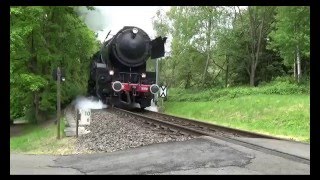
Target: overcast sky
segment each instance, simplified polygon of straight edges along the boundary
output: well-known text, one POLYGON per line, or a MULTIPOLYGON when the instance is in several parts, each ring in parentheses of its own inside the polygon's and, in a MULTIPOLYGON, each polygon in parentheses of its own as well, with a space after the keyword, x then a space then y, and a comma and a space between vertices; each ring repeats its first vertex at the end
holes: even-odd
MULTIPOLYGON (((166 11, 170 10, 171 6, 94 6, 96 9, 96 11, 90 11, 83 6, 79 8, 78 13, 80 13, 84 19, 89 28, 98 33, 98 41, 99 39, 102 43, 111 29, 111 35, 114 35, 121 29, 125 26, 136 26, 142 29, 149 35, 151 39, 155 39, 155 32, 152 25, 152 20, 156 15, 157 10, 162 9, 166 11)), ((166 51, 170 51, 170 43, 171 39, 170 36, 167 40, 165 48, 166 48, 166 51)), ((240 6, 241 9, 247 6, 240 6)), ((109 35, 108 39, 112 37, 109 35)))
POLYGON ((121 29, 125 26, 136 26, 142 29, 153 39, 155 35, 152 24, 152 19, 156 14, 157 10, 162 8, 169 11, 170 7, 168 6, 95 6, 96 9, 100 10, 101 14, 104 18, 101 18, 100 21, 104 21, 106 23, 103 28, 103 31, 98 31, 98 40, 103 41, 108 33, 111 29, 111 34, 115 34, 121 29))

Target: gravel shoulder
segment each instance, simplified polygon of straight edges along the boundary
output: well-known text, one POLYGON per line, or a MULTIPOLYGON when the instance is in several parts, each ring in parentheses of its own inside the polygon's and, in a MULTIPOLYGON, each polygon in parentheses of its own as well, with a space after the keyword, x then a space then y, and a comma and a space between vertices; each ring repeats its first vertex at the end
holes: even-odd
POLYGON ((91 124, 84 127, 91 132, 87 134, 79 136, 76 142, 76 147, 77 151, 98 152, 111 152, 153 144, 158 143, 177 141, 183 141, 194 138, 193 136, 189 135, 180 134, 175 132, 167 132, 162 129, 158 129, 145 123, 139 119, 116 113, 108 109, 103 109, 105 110, 93 111, 92 116, 91 124))

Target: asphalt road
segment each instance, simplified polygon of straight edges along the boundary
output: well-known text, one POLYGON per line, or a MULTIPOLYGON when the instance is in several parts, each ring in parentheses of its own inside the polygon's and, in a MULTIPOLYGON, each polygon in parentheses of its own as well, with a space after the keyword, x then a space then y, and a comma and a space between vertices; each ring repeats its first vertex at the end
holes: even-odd
POLYGON ((174 142, 157 144, 110 153, 89 154, 62 156, 32 155, 10 154, 10 173, 13 174, 310 174, 310 165, 297 162, 246 148, 242 146, 233 144, 209 137, 202 137, 182 142, 174 142))

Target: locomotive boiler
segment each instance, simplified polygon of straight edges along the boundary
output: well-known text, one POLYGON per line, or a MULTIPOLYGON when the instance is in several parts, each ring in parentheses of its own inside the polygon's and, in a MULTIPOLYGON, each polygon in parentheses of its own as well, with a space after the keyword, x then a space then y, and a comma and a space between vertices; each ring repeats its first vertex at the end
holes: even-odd
POLYGON ((164 44, 166 40, 166 37, 159 37, 151 40, 147 33, 138 27, 126 26, 111 38, 105 42, 103 44, 100 50, 92 57, 92 61, 90 67, 90 75, 88 83, 88 94, 99 98, 105 103, 109 105, 133 105, 134 103, 138 103, 142 109, 151 105, 151 100, 154 99, 154 95, 158 93, 159 87, 156 83, 156 76, 155 72, 146 72, 146 60, 159 58, 164 56, 164 44))

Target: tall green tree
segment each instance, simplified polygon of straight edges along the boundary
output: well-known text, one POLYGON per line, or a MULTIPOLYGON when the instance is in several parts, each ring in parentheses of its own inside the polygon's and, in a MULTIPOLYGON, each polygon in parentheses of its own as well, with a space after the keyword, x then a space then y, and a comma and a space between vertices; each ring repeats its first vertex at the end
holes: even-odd
POLYGON ((167 61, 171 61, 170 66, 172 70, 172 75, 178 78, 175 80, 182 80, 184 83, 184 87, 188 87, 201 84, 206 86, 208 82, 213 81, 212 74, 216 73, 215 69, 220 67, 214 67, 212 56, 216 40, 216 35, 219 30, 221 22, 222 7, 173 7, 166 14, 157 12, 157 18, 154 22, 154 28, 160 36, 165 34, 172 37, 170 59, 167 61), (175 74, 174 70, 179 70, 179 74, 175 74))
MULTIPOLYGON (((165 14, 163 11, 157 11, 156 18, 153 23, 155 29, 158 35, 166 36, 170 36, 172 37, 170 57, 165 60, 166 62, 161 63, 161 65, 165 65, 170 68, 167 70, 167 73, 160 73, 161 75, 170 74, 172 78, 165 83, 169 85, 178 85, 186 87, 190 87, 194 77, 190 75, 193 73, 198 71, 194 71, 195 66, 192 66, 194 60, 190 54, 192 52, 188 49, 192 49, 191 42, 193 37, 197 30, 195 25, 197 22, 196 16, 189 16, 191 15, 195 15, 195 11, 193 11, 193 7, 172 7, 170 11, 165 14)), ((160 68, 163 69, 168 69, 166 68, 160 68)))
MULTIPOLYGON (((287 7, 266 7, 250 6, 245 8, 241 8, 236 6, 230 7, 217 7, 205 6, 203 7, 173 7, 167 12, 159 11, 154 21, 154 28, 159 35, 163 35, 171 37, 171 51, 166 61, 160 64, 165 66, 161 68, 164 75, 169 78, 173 86, 180 86, 185 88, 194 87, 210 87, 248 84, 251 86, 256 86, 261 82, 265 81, 267 82, 278 76, 283 76, 290 72, 287 67, 289 60, 293 61, 294 58, 284 58, 286 54, 297 57, 294 61, 301 59, 307 59, 309 55, 309 34, 293 34, 286 37, 286 31, 281 34, 278 26, 279 20, 289 23, 285 18, 281 18, 281 12, 279 9, 287 7), (296 38, 295 42, 299 42, 298 46, 289 40, 291 36, 296 38), (276 36, 279 42, 275 41, 276 36), (270 48, 266 47, 270 43, 270 48), (292 47, 290 50, 286 47, 292 47)), ((301 32, 309 32, 309 24, 300 18, 307 19, 308 15, 293 16, 287 15, 298 21, 302 20, 302 23, 298 27, 301 32)), ((308 69, 308 63, 302 60, 302 65, 306 72, 308 69)), ((285 23, 283 29, 290 27, 285 23)))
POLYGON ((279 52, 281 57, 284 59, 286 64, 293 66, 294 74, 297 79, 299 83, 300 81, 302 72, 301 67, 301 57, 304 56, 309 58, 310 54, 310 8, 303 6, 296 7, 296 6, 287 6, 282 7, 277 7, 276 12, 276 20, 273 25, 275 29, 269 34, 270 39, 269 48, 279 52))
POLYGON ((66 103, 76 96, 85 91, 88 67, 91 55, 97 50, 97 45, 94 32, 90 31, 75 11, 73 7, 56 7, 52 6, 44 7, 40 6, 34 7, 11 7, 10 16, 10 116, 14 118, 22 116, 29 115, 28 117, 35 122, 46 118, 48 112, 56 111, 56 98, 55 82, 52 78, 52 70, 59 66, 65 69, 67 80, 62 87, 62 103, 66 103))
POLYGON ((229 23, 231 28, 224 28, 218 39, 217 54, 218 56, 222 56, 226 59, 225 72, 226 72, 225 79, 225 86, 227 86, 229 79, 229 74, 231 71, 237 75, 235 81, 241 83, 247 79, 251 86, 257 85, 257 81, 263 78, 256 76, 260 74, 257 70, 261 70, 260 64, 264 64, 270 55, 266 50, 267 36, 271 30, 271 24, 274 20, 275 7, 260 7, 252 6, 245 9, 241 9, 237 7, 229 7, 229 13, 225 14, 232 20, 229 23))
POLYGON ((250 86, 254 86, 257 78, 256 75, 256 71, 258 67, 262 60, 262 56, 266 55, 265 51, 267 36, 271 30, 271 23, 273 22, 274 18, 275 7, 271 7, 249 6, 248 8, 243 10, 239 11, 239 17, 233 29, 238 35, 237 39, 238 44, 243 44, 241 50, 245 50, 245 52, 241 52, 247 56, 243 60, 245 64, 244 66, 247 73, 249 77, 249 82, 250 86))

